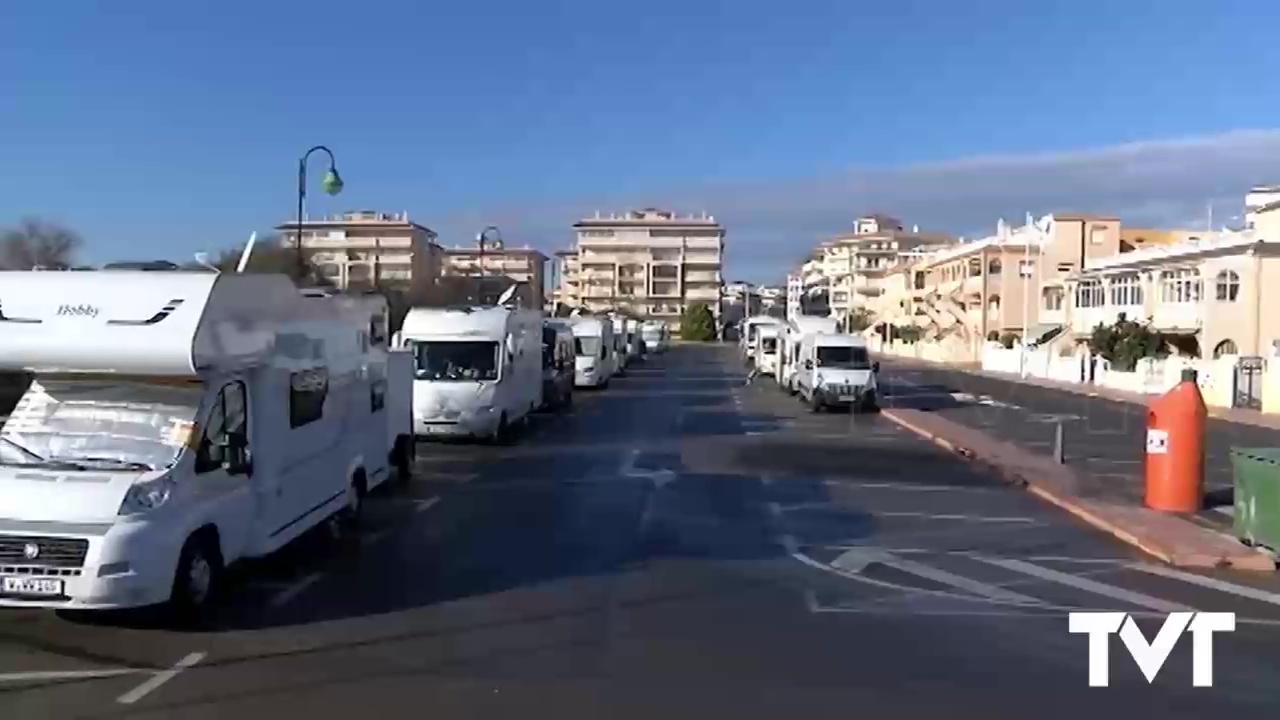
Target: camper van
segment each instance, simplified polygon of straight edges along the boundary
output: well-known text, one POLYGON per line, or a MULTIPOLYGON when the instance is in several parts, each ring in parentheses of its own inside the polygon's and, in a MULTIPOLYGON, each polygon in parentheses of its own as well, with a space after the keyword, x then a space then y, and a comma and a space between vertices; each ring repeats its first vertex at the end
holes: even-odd
POLYGON ((284 275, 124 271, 103 272, 0 272, 0 370, 28 370, 35 378, 0 433, 0 606, 101 609, 167 604, 183 618, 196 618, 216 596, 230 563, 267 554, 327 520, 336 528, 358 517, 366 493, 390 478, 406 478, 412 467, 411 358, 388 350, 386 303, 381 298, 305 296, 284 275))
POLYGON ((794 381, 795 373, 799 366, 799 355, 802 341, 806 336, 819 333, 834 334, 839 333, 838 322, 835 318, 823 316, 797 315, 788 320, 781 335, 779 354, 779 370, 776 376, 780 387, 790 394, 795 394, 796 388, 794 381))
POLYGON ((669 345, 669 332, 665 323, 654 321, 646 321, 641 325, 640 334, 647 353, 654 354, 665 352, 669 345))
POLYGON ((417 307, 408 311, 398 338, 399 344, 412 352, 414 358, 413 405, 414 426, 417 437, 434 438, 461 437, 506 442, 511 432, 542 405, 542 321, 541 312, 500 306, 417 307))
POLYGON ((799 363, 794 382, 800 396, 815 414, 829 408, 849 408, 866 412, 878 411, 878 391, 877 378, 879 363, 870 361, 866 340, 861 336, 842 334, 812 334, 804 337, 800 342, 799 363))
POLYGON ((753 359, 754 367, 763 375, 777 378, 779 365, 782 325, 760 325, 755 330, 757 336, 755 352, 753 359))
POLYGON ((579 317, 574 319, 572 326, 575 348, 575 387, 606 387, 614 373, 616 356, 614 350, 613 324, 609 318, 587 317, 579 317))
POLYGON ((543 409, 560 409, 572 407, 576 365, 573 333, 571 324, 567 321, 554 319, 545 319, 542 324, 543 409))
POLYGON ((629 327, 635 323, 624 316, 612 314, 608 318, 612 324, 613 352, 615 359, 614 373, 620 377, 625 376, 628 367, 634 359, 630 340, 629 327))
POLYGON ((739 339, 740 349, 743 359, 749 366, 754 363, 755 351, 757 343, 758 329, 763 326, 781 325, 782 321, 777 318, 769 316, 753 316, 742 321, 740 326, 742 333, 739 339))

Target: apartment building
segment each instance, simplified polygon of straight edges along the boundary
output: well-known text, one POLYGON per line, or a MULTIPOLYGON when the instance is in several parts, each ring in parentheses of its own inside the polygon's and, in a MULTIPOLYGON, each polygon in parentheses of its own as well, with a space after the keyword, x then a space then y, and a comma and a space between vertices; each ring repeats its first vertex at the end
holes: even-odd
POLYGON ((870 311, 884 291, 883 285, 890 270, 900 266, 903 261, 917 256, 931 249, 948 244, 953 240, 944 234, 920 232, 918 226, 906 231, 899 219, 883 214, 875 213, 856 218, 851 231, 831 238, 819 245, 820 261, 808 260, 801 272, 807 276, 805 282, 826 283, 829 314, 845 323, 859 309, 870 311))
POLYGON ((1061 334, 1067 322, 1068 281, 1082 268, 1120 252, 1120 221, 1116 217, 1074 213, 1055 213, 1016 228, 1000 222, 994 235, 974 241, 960 242, 895 266, 882 284, 884 291, 881 301, 871 306, 875 322, 921 327, 927 339, 955 339, 975 357, 983 340, 1011 333, 1021 337, 1025 333, 1030 342, 1045 342, 1061 334))
MULTIPOLYGON (((436 242, 437 236, 434 231, 409 219, 408 213, 389 213, 361 210, 301 222, 301 242, 304 251, 323 276, 340 288, 373 286, 380 283, 405 289, 416 300, 425 300, 432 296, 442 272, 444 251, 436 242)), ((299 222, 291 221, 276 226, 286 247, 297 248, 299 222)))
POLYGON ((456 246, 446 249, 444 255, 444 275, 448 284, 459 284, 464 288, 469 285, 468 280, 475 280, 478 287, 480 282, 500 293, 510 281, 519 284, 517 296, 524 307, 533 308, 544 308, 545 302, 546 280, 545 276, 548 257, 543 253, 526 245, 519 248, 512 248, 502 244, 481 248, 478 244, 470 247, 456 246), (454 282, 454 278, 462 278, 462 283, 454 282))
POLYGON ((626 309, 641 316, 676 322, 687 306, 704 302, 719 319, 725 230, 712 216, 678 216, 672 212, 655 208, 647 208, 621 214, 601 215, 580 220, 574 224, 575 244, 572 249, 556 253, 560 285, 559 302, 597 312, 615 308, 626 309))

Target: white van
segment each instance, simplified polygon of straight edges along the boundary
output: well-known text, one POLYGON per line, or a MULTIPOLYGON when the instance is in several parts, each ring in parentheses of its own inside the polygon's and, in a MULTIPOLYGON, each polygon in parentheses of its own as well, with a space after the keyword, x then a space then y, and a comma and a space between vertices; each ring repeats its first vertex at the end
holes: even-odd
POLYGON ((0 605, 73 609, 123 608, 167 603, 183 617, 197 616, 215 596, 231 562, 272 552, 323 521, 358 518, 365 493, 392 476, 407 477, 412 465, 411 358, 388 350, 386 302, 379 298, 303 296, 285 275, 126 271, 101 272, 0 272, 0 369, 32 371, 36 377, 0 433, 0 605))
POLYGON ((540 311, 494 306, 469 306, 442 308, 412 308, 407 314, 398 337, 398 344, 412 351, 414 358, 413 409, 415 435, 422 437, 463 437, 507 441, 514 426, 524 423, 542 404, 542 319, 540 311))
POLYGON ((610 313, 609 317, 612 327, 613 346, 612 351, 615 361, 614 374, 620 377, 625 376, 628 367, 634 358, 631 347, 628 326, 633 322, 624 316, 610 313))
POLYGON ((669 346, 669 332, 666 324, 658 321, 647 321, 642 323, 640 333, 647 352, 653 354, 665 352, 669 346))
POLYGON ((800 396, 813 412, 821 412, 824 408, 844 407, 866 412, 878 411, 878 393, 877 376, 880 364, 870 360, 865 339, 861 336, 842 334, 814 334, 803 337, 800 344, 799 365, 794 381, 800 396))
POLYGON ((575 318, 572 326, 575 348, 575 387, 606 387, 614 373, 614 353, 613 323, 607 318, 602 318, 585 316, 575 318))
POLYGON ((755 330, 757 338, 753 361, 755 367, 761 374, 776 378, 779 366, 780 340, 782 326, 776 325, 760 325, 755 330))
POLYGON ((803 338, 809 335, 820 333, 835 334, 839 332, 837 319, 825 316, 797 315, 788 320, 781 338, 779 353, 779 369, 777 380, 782 389, 791 394, 797 393, 794 378, 799 365, 799 354, 803 338))

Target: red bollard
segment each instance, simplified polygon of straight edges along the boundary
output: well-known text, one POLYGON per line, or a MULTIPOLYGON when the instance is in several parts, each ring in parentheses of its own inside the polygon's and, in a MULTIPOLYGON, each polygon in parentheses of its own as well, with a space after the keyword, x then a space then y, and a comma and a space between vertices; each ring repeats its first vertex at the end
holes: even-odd
POLYGON ((1196 382, 1197 372, 1193 369, 1183 369, 1180 383, 1165 394, 1150 402, 1146 438, 1145 471, 1145 505, 1152 509, 1170 512, 1196 513, 1203 507, 1205 450, 1204 443, 1207 409, 1196 382))

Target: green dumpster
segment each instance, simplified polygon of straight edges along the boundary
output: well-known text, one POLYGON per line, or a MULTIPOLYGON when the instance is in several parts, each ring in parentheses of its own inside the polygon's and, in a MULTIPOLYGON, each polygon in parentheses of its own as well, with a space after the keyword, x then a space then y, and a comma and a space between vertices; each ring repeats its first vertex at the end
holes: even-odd
POLYGON ((1233 469, 1234 489, 1234 532, 1240 540, 1274 549, 1280 548, 1280 448, 1232 448, 1230 455, 1233 469))

